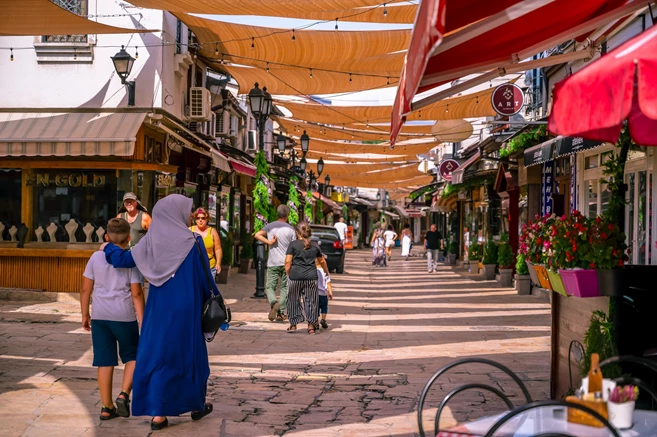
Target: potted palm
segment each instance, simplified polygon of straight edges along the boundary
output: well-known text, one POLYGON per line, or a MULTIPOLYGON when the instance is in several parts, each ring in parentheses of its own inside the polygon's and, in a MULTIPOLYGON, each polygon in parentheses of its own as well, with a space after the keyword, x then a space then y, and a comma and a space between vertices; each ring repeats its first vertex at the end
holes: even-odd
POLYGON ((499 266, 500 276, 499 283, 501 287, 511 287, 512 283, 513 267, 514 260, 512 248, 509 243, 509 237, 506 233, 502 235, 500 244, 497 248, 497 262, 499 266))
POLYGON ((252 242, 251 238, 243 238, 244 244, 241 248, 240 253, 240 260, 239 273, 244 274, 248 274, 251 259, 253 258, 253 249, 252 242))
POLYGON ((516 264, 515 289, 519 295, 527 295, 531 294, 531 281, 530 271, 523 254, 519 253, 516 258, 517 261, 516 264))
POLYGON ((449 249, 448 258, 449 265, 455 265, 458 257, 459 247, 458 243, 454 240, 452 240, 449 245, 449 249))
POLYGON ((221 266, 221 270, 217 276, 217 282, 221 284, 226 284, 230 275, 230 271, 233 261, 234 240, 232 232, 228 232, 226 237, 221 239, 222 253, 221 266))
POLYGON ((491 237, 486 243, 484 250, 483 262, 484 266, 485 280, 494 280, 496 271, 497 264, 497 246, 491 237))

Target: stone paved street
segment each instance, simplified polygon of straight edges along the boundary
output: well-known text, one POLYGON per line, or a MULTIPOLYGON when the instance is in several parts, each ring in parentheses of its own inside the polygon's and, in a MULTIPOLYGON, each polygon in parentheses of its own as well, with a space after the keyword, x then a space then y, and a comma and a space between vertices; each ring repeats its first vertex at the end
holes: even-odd
MULTIPOLYGON (((171 426, 152 435, 181 436, 411 436, 417 433, 415 412, 420 391, 433 372, 453 359, 475 356, 486 357, 507 365, 524 379, 534 399, 549 398, 550 307, 546 301, 534 296, 522 296, 460 268, 440 267, 437 273, 427 274, 425 260, 417 257, 406 261, 394 256, 387 270, 372 268, 368 251, 349 252, 344 275, 333 274, 335 300, 329 304, 329 330, 310 337, 303 328, 296 334, 286 334, 285 325, 268 322, 266 301, 251 299, 256 278, 253 270, 247 275, 233 274, 222 291, 229 300, 235 321, 228 332, 219 334, 209 348, 211 371, 207 397, 214 403, 215 412, 198 423, 186 416, 170 418, 171 426)), ((100 405, 95 369, 91 367, 91 336, 80 328, 79 307, 71 295, 69 302, 0 301, 0 436, 144 436, 152 434, 146 417, 99 422, 100 405)), ((446 375, 437 385, 425 423, 430 424, 439 397, 463 382, 485 382, 503 387, 519 402, 518 393, 498 371, 470 364, 446 375)), ((443 416, 445 421, 464 420, 503 409, 500 403, 484 393, 473 391, 457 396, 443 416)), ((117 371, 115 397, 119 392, 120 375, 117 371)))

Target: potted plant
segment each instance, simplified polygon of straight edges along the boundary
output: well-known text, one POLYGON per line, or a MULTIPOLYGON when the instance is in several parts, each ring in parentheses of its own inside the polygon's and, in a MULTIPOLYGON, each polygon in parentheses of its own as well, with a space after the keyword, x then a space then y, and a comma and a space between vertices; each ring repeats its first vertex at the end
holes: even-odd
POLYGON ((497 246, 491 237, 489 238, 485 245, 483 259, 484 268, 485 276, 485 280, 494 280, 496 271, 497 261, 497 246))
POLYGON ((516 267, 515 286, 516 290, 519 295, 527 295, 531 294, 531 278, 529 268, 527 264, 523 254, 519 253, 516 258, 516 267))
POLYGON ((452 240, 449 245, 449 249, 448 258, 449 265, 455 265, 458 257, 459 247, 458 243, 454 240, 452 240))
POLYGON ((221 266, 221 270, 217 276, 217 282, 221 284, 225 284, 228 282, 228 278, 230 274, 230 269, 232 265, 233 259, 234 241, 232 232, 228 232, 226 237, 221 239, 222 253, 221 266))
POLYGON ((550 246, 550 228, 555 216, 545 216, 541 218, 537 215, 535 221, 530 224, 528 248, 528 257, 536 273, 538 281, 542 288, 553 290, 547 271, 546 264, 549 258, 548 253, 550 246))
POLYGON ((627 246, 625 242, 625 234, 621 232, 617 224, 610 221, 610 220, 597 217, 591 225, 591 230, 589 240, 591 245, 590 264, 590 268, 595 268, 598 281, 598 286, 600 295, 607 296, 617 296, 622 294, 627 287, 626 271, 623 267, 629 259, 627 246))
POLYGON ((536 286, 540 286, 540 282, 536 271, 534 268, 533 264, 530 260, 531 254, 531 246, 533 245, 532 220, 528 224, 523 224, 521 233, 519 239, 519 245, 518 254, 521 255, 527 267, 527 270, 531 280, 536 286))
POLYGON ((476 267, 479 273, 479 262, 481 261, 483 253, 483 248, 481 244, 476 243, 472 243, 469 248, 468 253, 468 261, 471 268, 473 263, 476 267))
POLYGON ((248 274, 251 259, 253 258, 253 249, 252 242, 251 238, 245 237, 243 240, 245 244, 241 247, 240 254, 240 260, 239 273, 244 274, 248 274))
POLYGON ((513 268, 514 262, 513 252, 509 242, 509 235, 506 233, 501 236, 501 242, 497 248, 497 264, 499 265, 500 277, 499 283, 501 287, 511 287, 512 283, 513 268))
POLYGON ((609 421, 614 427, 621 430, 631 428, 633 424, 633 415, 636 400, 639 394, 639 390, 637 386, 629 385, 624 386, 617 386, 612 389, 609 395, 607 406, 609 421))

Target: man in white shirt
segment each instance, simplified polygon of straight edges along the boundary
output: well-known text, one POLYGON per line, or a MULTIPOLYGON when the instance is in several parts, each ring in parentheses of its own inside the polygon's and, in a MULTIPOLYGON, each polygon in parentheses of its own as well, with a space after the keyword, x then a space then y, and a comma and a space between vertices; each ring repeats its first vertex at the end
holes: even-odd
POLYGON ((334 225, 334 226, 338 232, 341 241, 344 246, 344 244, 346 239, 346 235, 348 228, 348 227, 345 222, 344 217, 340 217, 339 222, 334 225))

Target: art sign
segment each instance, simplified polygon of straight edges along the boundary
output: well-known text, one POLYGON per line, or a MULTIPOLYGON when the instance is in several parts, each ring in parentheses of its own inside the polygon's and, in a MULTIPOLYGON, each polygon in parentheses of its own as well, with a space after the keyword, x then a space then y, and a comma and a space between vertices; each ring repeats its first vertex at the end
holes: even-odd
POLYGON ((502 116, 511 116, 518 113, 522 109, 524 102, 524 94, 520 87, 514 84, 504 84, 496 87, 491 96, 491 103, 495 111, 502 116))
POLYGON ((442 161, 439 167, 439 173, 444 180, 448 181, 452 181, 452 174, 455 170, 459 168, 460 164, 456 161, 452 159, 446 159, 442 161))

